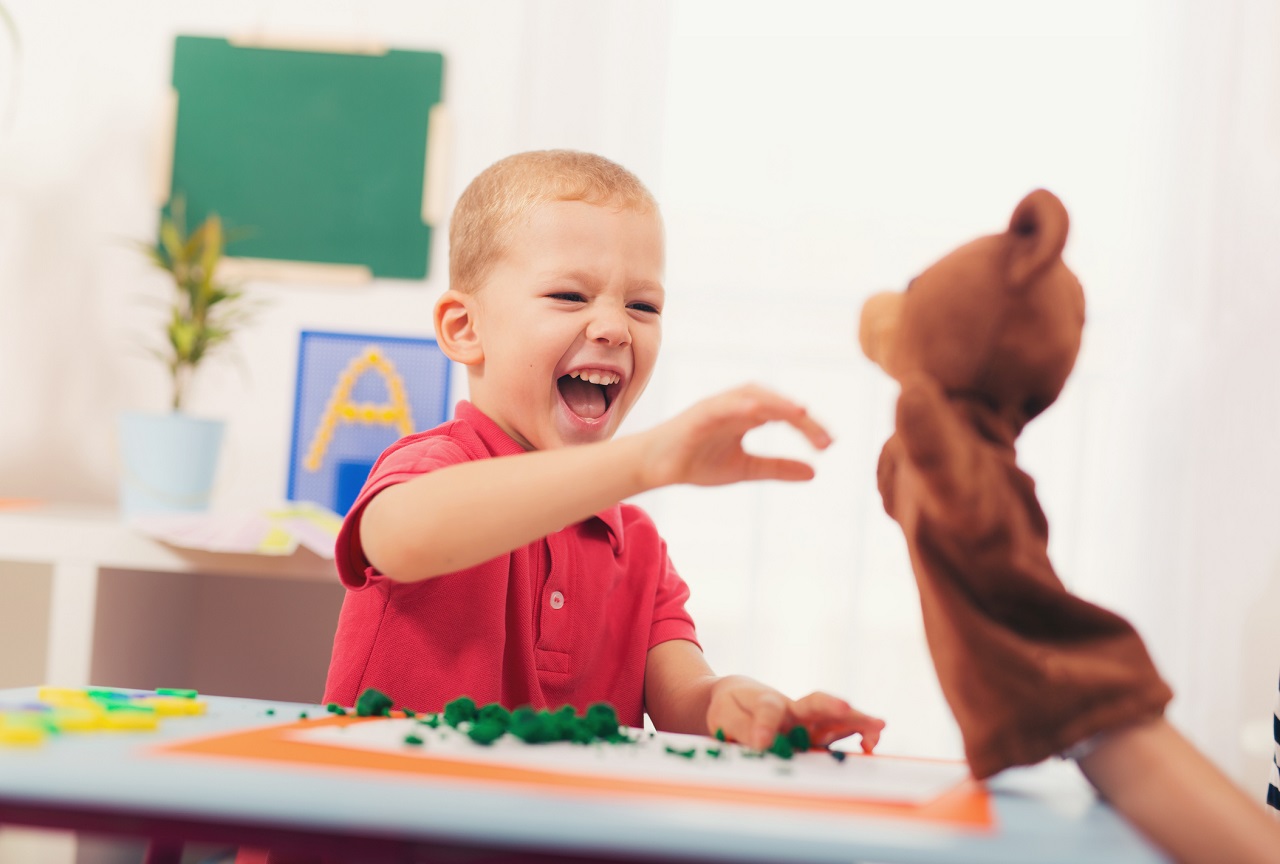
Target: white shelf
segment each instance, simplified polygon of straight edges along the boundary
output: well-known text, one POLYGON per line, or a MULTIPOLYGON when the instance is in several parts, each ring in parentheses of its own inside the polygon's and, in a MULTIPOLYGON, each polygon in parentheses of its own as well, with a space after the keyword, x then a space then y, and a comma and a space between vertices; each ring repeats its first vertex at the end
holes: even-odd
POLYGON ((330 582, 337 582, 334 563, 303 548, 288 556, 213 553, 182 549, 153 540, 132 529, 112 510, 57 505, 0 511, 0 560, 57 565, 61 563, 90 564, 99 569, 105 568, 174 573, 193 572, 275 578, 294 578, 330 582))
POLYGON ((112 510, 54 505, 0 510, 0 563, 47 566, 50 580, 47 622, 31 622, 46 650, 42 683, 75 687, 99 684, 146 686, 147 677, 179 674, 195 666, 231 695, 255 695, 266 688, 284 695, 304 682, 309 694, 328 662, 327 650, 342 593, 333 562, 302 547, 289 556, 216 553, 182 549, 151 539, 126 525, 112 510), (263 646, 261 662, 247 661, 233 649, 246 638, 264 639, 263 631, 278 630, 278 641, 263 646), (222 645, 210 643, 209 627, 221 627, 227 635, 222 645), (285 599, 280 596, 279 580, 296 585, 285 599), (222 616, 213 623, 197 619, 203 606, 206 615, 222 616), (298 658, 280 667, 279 655, 298 658), (111 680, 91 680, 99 669, 111 680), (200 656, 183 664, 182 658, 198 651, 200 656), (241 680, 249 692, 233 692, 241 680), (120 634, 122 619, 129 622, 128 632, 120 634), (223 669, 210 672, 222 655, 223 669), (268 595, 273 608, 260 608, 268 595), (263 588, 253 595, 255 578, 263 588))

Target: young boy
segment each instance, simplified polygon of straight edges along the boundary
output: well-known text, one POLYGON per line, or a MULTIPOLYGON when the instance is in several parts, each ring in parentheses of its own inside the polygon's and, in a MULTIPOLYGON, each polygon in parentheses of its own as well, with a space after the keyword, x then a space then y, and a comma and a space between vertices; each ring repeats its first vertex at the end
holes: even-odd
POLYGON ((664 238, 657 203, 635 176, 605 158, 567 150, 514 155, 487 168, 465 190, 454 212, 450 232, 450 288, 435 305, 435 328, 442 351, 467 369, 470 401, 459 403, 455 420, 397 442, 382 455, 345 521, 336 546, 339 572, 348 590, 339 621, 324 699, 350 705, 364 688, 375 687, 406 707, 431 712, 460 695, 513 707, 612 702, 623 723, 639 726, 646 711, 659 730, 724 735, 753 747, 767 748, 778 732, 803 724, 819 746, 857 732, 870 752, 885 724, 822 692, 794 701, 769 687, 743 676, 716 677, 702 655, 685 603, 689 590, 674 570, 654 524, 640 508, 618 502, 640 492, 673 484, 723 485, 751 479, 808 480, 813 470, 804 462, 751 455, 741 448, 745 433, 768 422, 785 422, 823 449, 831 439, 800 405, 751 385, 707 399, 655 429, 615 439, 614 433, 644 390, 658 355, 664 299, 664 238))

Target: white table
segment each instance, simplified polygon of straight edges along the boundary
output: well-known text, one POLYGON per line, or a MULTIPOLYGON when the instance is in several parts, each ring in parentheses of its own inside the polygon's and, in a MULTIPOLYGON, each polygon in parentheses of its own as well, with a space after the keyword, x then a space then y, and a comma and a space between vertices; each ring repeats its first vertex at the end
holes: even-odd
MULTIPOLYGON (((195 841, 260 846, 292 854, 325 852, 342 860, 413 862, 470 859, 487 854, 527 855, 538 861, 795 862, 830 864, 869 861, 909 864, 1024 864, 1156 864, 1165 860, 1096 797, 1071 763, 1054 763, 1006 772, 990 783, 996 824, 991 831, 935 823, 753 803, 712 802, 677 796, 584 794, 579 788, 419 776, 307 762, 290 763, 162 752, 160 743, 294 722, 302 709, 323 716, 318 706, 208 697, 207 716, 167 719, 158 733, 65 735, 31 751, 0 751, 0 822, 150 838, 154 864, 177 862, 183 844, 195 841)), ((0 702, 27 701, 34 689, 0 691, 0 702)))

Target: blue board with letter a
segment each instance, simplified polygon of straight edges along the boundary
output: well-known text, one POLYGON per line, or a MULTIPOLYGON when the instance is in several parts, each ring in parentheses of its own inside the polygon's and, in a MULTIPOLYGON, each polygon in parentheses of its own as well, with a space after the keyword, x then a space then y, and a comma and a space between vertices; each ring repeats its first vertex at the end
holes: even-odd
POLYGON ((434 339, 309 331, 301 332, 287 498, 315 502, 344 516, 355 500, 378 456, 391 444, 406 435, 434 427, 449 417, 450 362, 434 339))

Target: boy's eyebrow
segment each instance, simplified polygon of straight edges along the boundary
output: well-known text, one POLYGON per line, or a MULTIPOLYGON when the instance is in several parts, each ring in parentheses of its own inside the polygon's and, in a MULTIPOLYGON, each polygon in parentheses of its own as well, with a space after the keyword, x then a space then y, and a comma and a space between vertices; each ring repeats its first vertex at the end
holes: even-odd
POLYGON ((550 271, 539 274, 539 283, 550 283, 560 281, 572 281, 584 285, 595 285, 598 281, 585 271, 578 271, 550 271))
POLYGON ((629 283, 629 287, 634 290, 645 291, 652 291, 665 294, 665 289, 662 283, 649 280, 635 280, 629 283))
MULTIPOLYGON (((540 274, 539 280, 541 284, 551 283, 562 280, 575 282, 581 285, 594 288, 598 285, 600 280, 593 274, 588 271, 574 270, 570 271, 553 271, 540 274)), ((631 281, 627 283, 630 290, 653 291, 665 294, 663 283, 645 279, 631 281)))

